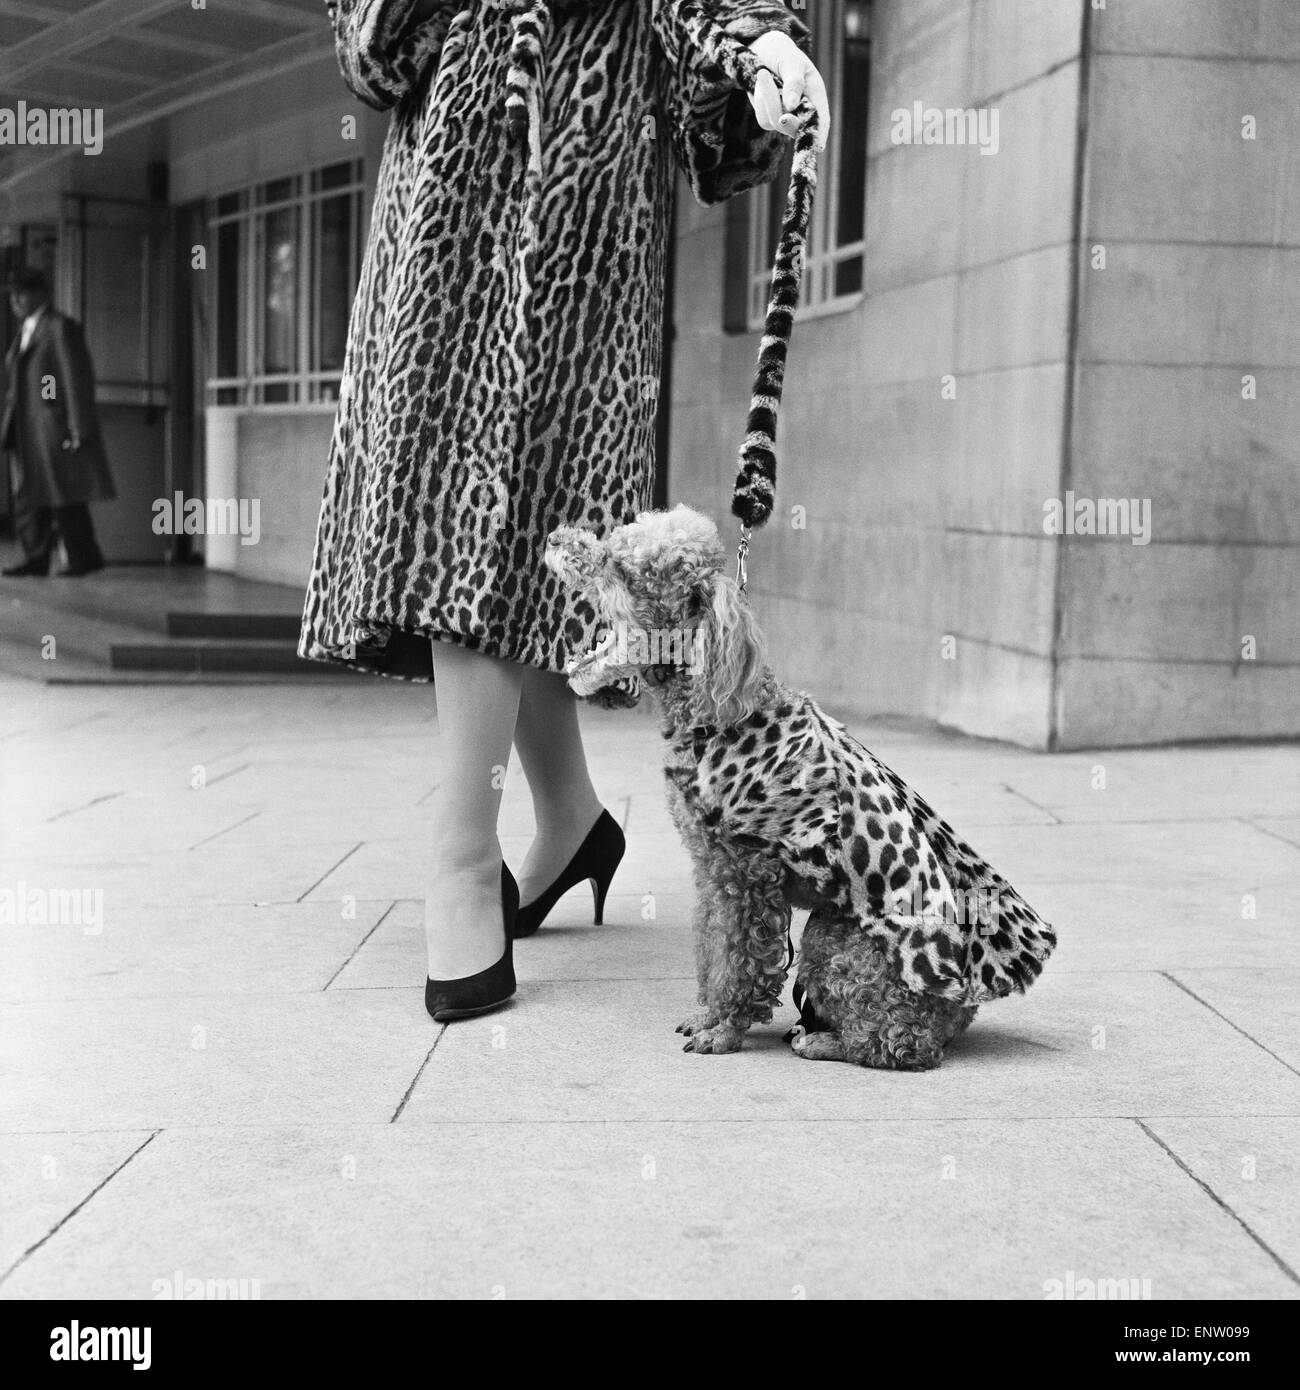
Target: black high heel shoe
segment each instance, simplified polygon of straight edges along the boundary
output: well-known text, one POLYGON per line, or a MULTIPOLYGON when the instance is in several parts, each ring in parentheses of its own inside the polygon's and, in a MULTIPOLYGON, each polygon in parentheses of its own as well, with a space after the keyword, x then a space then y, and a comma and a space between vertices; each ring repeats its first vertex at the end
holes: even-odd
POLYGON ((594 924, 602 924, 605 899, 611 881, 625 851, 625 838, 620 827, 607 811, 603 811, 569 863, 553 883, 537 899, 517 911, 513 935, 517 939, 533 935, 562 895, 586 878, 592 883, 594 898, 594 924))
POLYGON ((516 881, 503 862, 501 882, 502 913, 505 932, 505 951, 497 962, 474 975, 448 980, 426 979, 425 1002, 427 1010, 435 1021, 442 1022, 465 1018, 488 1012, 501 1006, 515 993, 517 987, 513 964, 512 941, 519 904, 519 893, 516 881))

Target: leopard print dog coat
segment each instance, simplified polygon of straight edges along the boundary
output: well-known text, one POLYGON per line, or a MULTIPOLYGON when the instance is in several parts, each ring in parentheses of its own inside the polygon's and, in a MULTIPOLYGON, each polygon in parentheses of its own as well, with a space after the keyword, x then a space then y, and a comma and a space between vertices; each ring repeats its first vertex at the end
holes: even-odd
POLYGON ((444 640, 551 671, 591 643, 597 620, 586 600, 565 591, 542 564, 546 537, 560 525, 584 525, 603 535, 649 504, 661 345, 661 317, 675 156, 699 202, 709 205, 773 177, 786 147, 785 137, 759 129, 745 96, 720 65, 718 48, 777 28, 807 47, 807 28, 776 0, 450 0, 424 22, 412 18, 413 0, 337 0, 330 7, 341 71, 359 99, 392 112, 357 292, 298 654, 419 680, 431 676, 429 639, 444 640))
POLYGON ((693 858, 700 901, 696 922, 701 1001, 739 1026, 770 1017, 785 977, 785 945, 792 907, 811 908, 812 946, 824 948, 811 972, 807 951, 799 971, 811 1005, 804 1018, 816 1022, 835 994, 850 995, 868 980, 845 973, 845 952, 870 947, 848 964, 868 966, 871 995, 893 982, 909 995, 968 1008, 1024 990, 1036 979, 1057 941, 1052 927, 917 793, 806 694, 783 685, 766 662, 764 644, 745 596, 724 570, 726 556, 716 526, 702 514, 681 505, 669 512, 647 512, 601 539, 575 527, 555 533, 547 560, 559 578, 592 597, 608 627, 608 638, 572 662, 570 682, 581 695, 661 659, 654 682, 666 747, 665 770, 671 813, 693 858), (667 661, 628 637, 689 633, 689 659, 667 661))

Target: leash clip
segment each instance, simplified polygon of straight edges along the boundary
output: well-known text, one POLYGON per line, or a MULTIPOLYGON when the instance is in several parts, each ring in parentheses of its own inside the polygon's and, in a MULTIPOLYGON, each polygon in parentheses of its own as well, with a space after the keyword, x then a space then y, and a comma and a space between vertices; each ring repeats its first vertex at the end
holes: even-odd
POLYGON ((736 581, 740 590, 744 592, 747 585, 747 560, 749 551, 751 531, 748 526, 742 525, 740 529, 740 539, 737 547, 736 564, 736 581))

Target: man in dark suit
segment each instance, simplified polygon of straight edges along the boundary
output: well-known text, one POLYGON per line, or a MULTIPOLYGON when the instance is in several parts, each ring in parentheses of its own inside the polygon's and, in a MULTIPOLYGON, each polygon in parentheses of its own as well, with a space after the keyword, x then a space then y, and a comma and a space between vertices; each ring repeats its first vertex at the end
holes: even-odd
POLYGON ((96 410, 93 365, 79 324, 51 307, 49 283, 41 271, 29 268, 17 271, 10 283, 10 303, 22 329, 5 356, 5 395, 0 421, 0 446, 11 451, 15 529, 24 553, 24 562, 3 571, 6 576, 47 575, 56 539, 62 539, 68 562, 58 575, 79 577, 104 567, 86 503, 115 497, 96 410))

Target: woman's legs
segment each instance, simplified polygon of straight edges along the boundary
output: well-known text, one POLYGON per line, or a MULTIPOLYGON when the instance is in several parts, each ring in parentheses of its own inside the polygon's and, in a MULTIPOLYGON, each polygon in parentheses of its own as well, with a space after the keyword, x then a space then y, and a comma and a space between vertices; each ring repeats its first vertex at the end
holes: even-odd
POLYGON ((497 819, 505 771, 518 715, 525 668, 516 663, 477 653, 449 643, 433 642, 433 660, 441 752, 442 779, 435 794, 433 852, 426 889, 425 917, 430 977, 444 980, 473 975, 498 961, 505 947, 501 905, 501 854, 497 833, 497 819))
POLYGON ((527 905, 544 891, 569 862, 601 813, 602 806, 589 777, 577 714, 577 701, 562 675, 529 667, 524 673, 514 740, 532 796, 537 832, 519 874, 520 902, 527 905))

